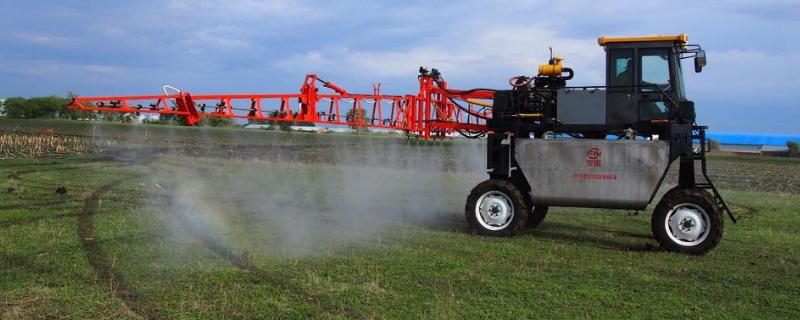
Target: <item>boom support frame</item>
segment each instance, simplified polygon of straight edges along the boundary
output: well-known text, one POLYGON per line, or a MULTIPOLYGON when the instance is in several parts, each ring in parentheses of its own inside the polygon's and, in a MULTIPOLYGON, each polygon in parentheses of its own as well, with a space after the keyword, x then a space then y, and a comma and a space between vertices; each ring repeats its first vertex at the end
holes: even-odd
POLYGON ((331 82, 322 80, 315 74, 307 74, 298 93, 254 94, 202 94, 196 95, 180 91, 174 94, 131 96, 75 97, 67 107, 74 110, 139 114, 148 113, 181 117, 187 125, 197 125, 204 117, 242 119, 254 122, 274 123, 285 122, 302 124, 307 123, 349 127, 399 130, 422 139, 443 138, 448 134, 459 132, 486 133, 486 120, 491 118, 491 109, 485 107, 487 103, 474 99, 492 99, 495 92, 490 90, 464 91, 447 89, 447 84, 434 68, 432 73, 420 68, 419 91, 416 95, 383 95, 380 84, 373 85, 373 94, 359 94, 351 93, 331 82), (334 92, 321 94, 318 83, 334 92))

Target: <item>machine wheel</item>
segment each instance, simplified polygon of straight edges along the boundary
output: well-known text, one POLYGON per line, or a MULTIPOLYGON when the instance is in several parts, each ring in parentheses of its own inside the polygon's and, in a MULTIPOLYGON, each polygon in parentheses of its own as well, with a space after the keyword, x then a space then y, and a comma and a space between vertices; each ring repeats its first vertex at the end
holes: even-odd
POLYGON ((530 212, 528 217, 526 221, 526 227, 532 228, 538 226, 545 218, 547 214, 549 207, 545 206, 532 207, 534 208, 530 212))
POLYGON ((528 215, 528 206, 521 191, 511 181, 496 179, 491 179, 481 183, 474 187, 467 199, 465 210, 465 216, 471 228, 481 235, 494 236, 512 236, 524 229, 528 215))
POLYGON ((656 239, 665 250, 669 251, 701 255, 709 251, 717 246, 723 234, 723 221, 721 210, 709 193, 699 189, 679 189, 668 192, 657 205, 652 217, 651 224, 652 231, 656 239))

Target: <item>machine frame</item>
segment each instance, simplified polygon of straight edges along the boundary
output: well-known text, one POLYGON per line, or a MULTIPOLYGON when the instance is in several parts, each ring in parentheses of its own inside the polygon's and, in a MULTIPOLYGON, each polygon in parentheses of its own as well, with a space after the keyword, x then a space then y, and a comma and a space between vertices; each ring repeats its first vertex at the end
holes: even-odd
MULTIPOLYGON (((696 125, 694 103, 685 97, 680 60, 690 57, 701 57, 699 71, 705 63, 705 54, 699 46, 686 44, 685 35, 670 37, 618 38, 600 38, 599 42, 607 49, 607 85, 600 86, 566 87, 560 73, 516 80, 538 84, 530 86, 495 93, 493 117, 487 121, 487 171, 489 179, 475 187, 467 200, 465 214, 470 226, 480 234, 496 236, 510 236, 541 223, 550 206, 643 210, 656 196, 673 162, 678 161, 678 185, 664 194, 656 208, 651 225, 655 237, 666 250, 698 254, 706 253, 717 245, 722 235, 722 212, 726 213, 735 223, 735 218, 707 173, 705 126, 696 125), (532 185, 538 179, 552 179, 552 170, 573 170, 576 163, 552 164, 539 157, 540 165, 550 166, 538 173, 546 176, 528 176, 521 167, 531 167, 529 154, 520 154, 516 148, 526 139, 537 139, 559 143, 562 149, 579 148, 589 139, 599 139, 596 144, 608 146, 607 134, 631 141, 615 147, 640 162, 641 144, 657 141, 667 145, 668 152, 664 169, 648 200, 633 203, 606 201, 555 201, 551 196, 546 200, 539 199, 532 185), (605 90, 606 123, 578 124, 563 124, 558 121, 561 106, 555 98, 564 90, 605 90), (668 52, 669 84, 643 84, 641 70, 642 52, 668 52), (615 84, 615 54, 621 50, 632 52, 634 80, 627 87, 615 84), (661 117, 644 119, 641 115, 641 106, 649 106, 654 101, 667 105, 661 117), (526 104, 529 96, 547 96, 551 101, 540 99, 538 103, 526 104), (699 162, 699 181, 695 171, 699 162), (486 199, 491 194, 504 196, 486 199)), ((608 191, 608 184, 595 183, 591 186, 562 191, 563 198, 587 200, 592 192, 608 191)), ((635 166, 621 164, 614 170, 622 176, 636 176, 635 166)), ((600 107, 601 103, 581 106, 582 108, 600 107)), ((561 174, 562 182, 571 179, 561 174)), ((550 185, 558 182, 547 180, 550 185)))

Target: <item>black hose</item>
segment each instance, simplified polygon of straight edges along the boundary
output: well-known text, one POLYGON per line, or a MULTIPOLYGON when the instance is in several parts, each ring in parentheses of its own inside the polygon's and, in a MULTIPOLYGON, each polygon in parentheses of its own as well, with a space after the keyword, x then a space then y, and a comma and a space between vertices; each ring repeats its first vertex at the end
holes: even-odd
POLYGON ((480 132, 473 132, 469 130, 462 130, 456 129, 456 133, 457 132, 462 136, 469 139, 475 139, 483 137, 486 135, 486 132, 478 131, 480 132))
POLYGON ((568 73, 568 76, 562 78, 565 80, 571 80, 574 76, 574 72, 571 68, 565 67, 566 68, 562 68, 562 73, 564 72, 568 73))
MULTIPOLYGON (((487 132, 483 131, 472 131, 468 129, 464 130, 456 129, 454 130, 462 136, 469 139, 474 139, 481 138, 486 136, 487 132)), ((448 97, 449 100, 461 110, 467 113, 467 124, 470 124, 469 118, 473 116, 485 120, 489 120, 488 118, 471 112, 466 108, 462 106, 452 98, 448 97)))
POLYGON ((452 94, 468 94, 477 91, 488 91, 495 92, 500 91, 495 89, 481 88, 475 88, 473 89, 461 91, 453 91, 449 89, 442 89, 446 92, 452 94))
POLYGON ((448 101, 449 100, 460 109, 468 114, 484 120, 489 120, 489 118, 487 117, 475 114, 470 110, 466 108, 465 108, 453 99, 454 98, 448 97, 448 101))

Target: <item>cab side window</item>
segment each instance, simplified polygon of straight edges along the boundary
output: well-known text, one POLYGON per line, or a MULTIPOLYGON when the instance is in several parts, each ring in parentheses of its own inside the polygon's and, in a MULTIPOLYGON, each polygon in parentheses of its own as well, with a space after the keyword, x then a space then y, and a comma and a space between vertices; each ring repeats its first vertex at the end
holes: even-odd
POLYGON ((632 87, 634 84, 634 80, 633 49, 617 49, 610 52, 610 63, 609 67, 612 69, 608 73, 611 78, 609 82, 611 86, 616 88, 611 88, 612 91, 621 92, 632 91, 632 87))

